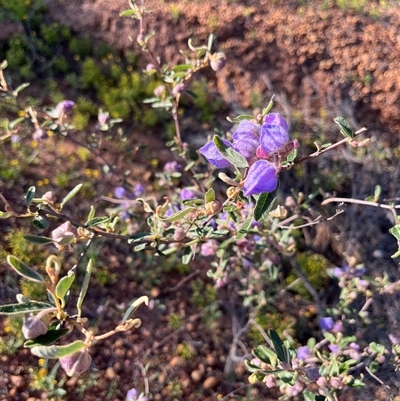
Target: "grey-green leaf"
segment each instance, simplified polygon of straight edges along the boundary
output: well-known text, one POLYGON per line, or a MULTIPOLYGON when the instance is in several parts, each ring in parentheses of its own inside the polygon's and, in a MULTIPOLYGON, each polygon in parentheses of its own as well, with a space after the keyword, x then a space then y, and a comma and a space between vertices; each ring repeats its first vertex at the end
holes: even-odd
POLYGON ((105 223, 109 221, 111 219, 107 216, 102 216, 104 217, 96 217, 87 221, 85 224, 85 228, 89 228, 94 226, 98 226, 105 223))
POLYGON ((252 223, 253 219, 253 218, 252 214, 249 214, 237 233, 236 238, 236 240, 238 240, 242 239, 247 235, 252 223))
POLYGON ((37 244, 47 244, 55 242, 50 238, 42 236, 38 236, 32 235, 26 234, 28 235, 24 235, 24 239, 25 239, 30 242, 37 244))
POLYGON ((57 346, 39 346, 31 348, 31 353, 41 358, 50 359, 56 359, 73 354, 81 350, 87 346, 82 340, 78 340, 74 342, 67 345, 57 346))
POLYGON ((187 207, 175 213, 171 216, 166 218, 161 217, 160 219, 164 222, 173 222, 179 220, 183 218, 191 212, 197 209, 194 207, 187 207))
POLYGON ((81 309, 89 284, 89 282, 91 274, 93 267, 93 260, 94 259, 90 258, 88 263, 83 281, 79 295, 77 303, 78 316, 80 317, 81 315, 81 309))
POLYGON ((60 205, 60 210, 62 210, 62 209, 68 201, 72 199, 79 191, 82 187, 83 184, 79 184, 76 186, 65 196, 60 205))
POLYGON ((224 158, 234 165, 235 166, 239 168, 244 168, 248 167, 248 163, 245 157, 240 154, 233 149, 225 145, 221 138, 217 135, 214 135, 213 140, 214 143, 218 150, 224 158))
POLYGON ((45 281, 42 275, 41 275, 25 263, 19 259, 12 255, 8 255, 7 257, 7 261, 16 271, 19 274, 23 277, 31 281, 37 282, 40 283, 44 283, 45 281))
POLYGON ((335 119, 334 117, 334 122, 338 125, 343 136, 344 136, 351 139, 354 137, 354 132, 350 125, 344 118, 340 117, 336 117, 335 119))
POLYGON ((215 192, 213 188, 211 188, 206 192, 205 197, 205 203, 211 202, 215 200, 215 192))
POLYGON ((65 305, 65 295, 66 295, 75 279, 75 273, 71 271, 69 271, 67 276, 62 277, 59 281, 55 289, 56 295, 61 301, 63 308, 65 305))
POLYGON ((54 305, 45 302, 41 302, 29 301, 30 302, 13 304, 4 305, 0 305, 0 315, 12 315, 32 313, 36 313, 47 309, 54 308, 54 305))

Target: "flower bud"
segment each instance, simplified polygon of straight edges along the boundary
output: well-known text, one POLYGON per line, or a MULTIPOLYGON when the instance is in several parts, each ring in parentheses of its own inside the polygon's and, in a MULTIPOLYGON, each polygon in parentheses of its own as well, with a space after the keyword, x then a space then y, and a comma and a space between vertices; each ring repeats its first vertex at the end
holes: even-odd
POLYGON ((137 37, 137 39, 136 39, 138 44, 140 45, 138 46, 144 47, 146 45, 144 36, 141 32, 137 37))
POLYGON ((54 197, 52 192, 51 191, 47 191, 42 197, 42 199, 46 201, 49 205, 53 205, 54 203, 54 197))
POLYGON ((91 361, 91 356, 90 356, 87 348, 79 351, 73 354, 60 358, 60 362, 62 367, 68 376, 73 376, 78 375, 83 373, 90 367, 91 361))
POLYGON ((172 95, 176 97, 179 94, 183 93, 185 88, 185 87, 184 83, 180 83, 176 85, 175 85, 172 90, 172 95))
POLYGON ((73 227, 71 223, 67 221, 51 232, 51 237, 55 242, 56 247, 59 248, 63 245, 66 245, 72 243, 75 239, 77 235, 77 231, 75 227, 73 227))
POLYGON ((48 330, 48 326, 43 322, 39 316, 32 315, 27 317, 25 315, 22 328, 22 332, 25 339, 33 339, 41 335, 46 334, 48 330))
POLYGON ((173 236, 175 241, 180 241, 185 238, 186 234, 184 230, 180 227, 178 227, 175 231, 173 236))
POLYGON ((342 388, 343 386, 342 379, 339 377, 333 377, 330 379, 330 383, 333 388, 338 389, 342 388))
POLYGON ((40 128, 36 129, 32 136, 32 139, 36 141, 41 141, 48 138, 48 136, 47 132, 40 128))
POLYGON ((224 53, 220 52, 216 53, 214 53, 214 54, 210 56, 210 65, 212 69, 216 72, 220 71, 225 65, 226 61, 226 57, 224 53))
POLYGON ((68 100, 64 100, 60 102, 59 102, 55 108, 58 113, 58 116, 60 116, 64 114, 69 114, 72 110, 75 103, 72 101, 68 100))
POLYGON ((109 119, 109 113, 107 112, 103 112, 100 108, 98 115, 98 121, 101 126, 103 126, 108 123, 109 119))
POLYGON ((269 374, 268 375, 267 374, 263 380, 265 383, 267 388, 272 388, 276 386, 276 379, 273 375, 269 374))
POLYGON ((164 85, 161 85, 157 86, 154 90, 154 95, 158 97, 159 97, 163 95, 166 89, 164 85))

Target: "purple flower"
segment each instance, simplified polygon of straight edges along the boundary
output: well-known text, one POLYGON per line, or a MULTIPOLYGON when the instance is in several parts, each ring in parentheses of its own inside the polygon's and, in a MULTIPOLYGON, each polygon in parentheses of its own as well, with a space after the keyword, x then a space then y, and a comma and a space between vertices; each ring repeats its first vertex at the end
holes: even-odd
POLYGON ((310 357, 311 353, 311 352, 308 346, 302 346, 297 349, 297 358, 301 360, 304 360, 310 357))
POLYGON ((364 268, 358 268, 350 267, 350 264, 346 264, 341 267, 335 267, 332 271, 332 275, 337 278, 343 277, 347 279, 351 279, 356 277, 360 277, 364 275, 366 273, 366 269, 364 268))
POLYGON ((108 123, 109 119, 109 113, 107 112, 103 112, 100 108, 98 115, 98 121, 101 127, 108 123))
POLYGON ((139 394, 137 390, 134 387, 127 392, 126 399, 126 401, 136 401, 139 394))
POLYGON ((175 172, 177 172, 181 170, 182 166, 175 161, 171 161, 173 162, 167 162, 164 166, 164 171, 169 174, 171 174, 175 172))
POLYGON ((159 97, 164 94, 164 93, 166 89, 164 85, 161 85, 157 86, 154 90, 154 92, 155 96, 159 97))
POLYGON ((180 83, 175 86, 174 86, 172 90, 172 94, 173 96, 177 96, 179 94, 183 93, 185 89, 185 87, 184 83, 180 83))
POLYGON ((59 116, 64 115, 62 114, 67 114, 71 112, 75 103, 73 101, 67 100, 63 100, 57 104, 55 108, 58 113, 59 116))
POLYGON ((249 169, 248 174, 245 180, 243 188, 243 192, 244 196, 249 196, 266 192, 270 192, 274 191, 277 187, 278 183, 277 175, 277 171, 275 167, 271 164, 263 160, 259 160, 254 163, 249 169))
POLYGON ((122 187, 116 187, 114 191, 114 196, 119 199, 127 198, 126 197, 126 190, 122 187))
POLYGON ((141 196, 145 191, 145 189, 143 185, 141 184, 136 184, 133 191, 134 196, 137 197, 141 196))
MULTIPOLYGON (((201 148, 200 147, 199 151, 208 161, 211 164, 215 167, 220 168, 225 168, 231 165, 231 163, 225 159, 222 155, 218 150, 215 144, 211 141, 206 144, 201 148)), ((222 139, 223 143, 228 147, 232 147, 232 144, 228 141, 224 139, 222 139)))
POLYGON ((332 333, 336 334, 342 332, 343 332, 343 322, 339 320, 335 322, 331 330, 332 333))
POLYGON ((334 324, 334 321, 332 317, 323 317, 321 318, 320 319, 320 326, 323 331, 329 331, 333 328, 334 324))
POLYGON ((334 354, 337 354, 339 351, 339 346, 334 344, 330 344, 328 347, 330 351, 334 354))
POLYGON ((200 250, 201 255, 206 256, 211 256, 215 255, 215 254, 218 249, 218 243, 214 240, 209 240, 201 245, 201 252, 200 250))
POLYGON ((251 122, 247 120, 242 120, 238 126, 233 135, 233 145, 234 149, 247 159, 250 159, 255 156, 256 150, 259 145, 260 137, 260 126, 251 122))
POLYGON ((400 344, 400 337, 390 333, 388 336, 393 345, 395 345, 400 344))
POLYGON ((48 136, 47 132, 40 128, 36 129, 32 136, 32 138, 36 141, 41 141, 48 138, 48 136))
POLYGON ((195 197, 195 196, 194 192, 186 188, 182 188, 181 191, 181 199, 184 200, 191 199, 195 197))

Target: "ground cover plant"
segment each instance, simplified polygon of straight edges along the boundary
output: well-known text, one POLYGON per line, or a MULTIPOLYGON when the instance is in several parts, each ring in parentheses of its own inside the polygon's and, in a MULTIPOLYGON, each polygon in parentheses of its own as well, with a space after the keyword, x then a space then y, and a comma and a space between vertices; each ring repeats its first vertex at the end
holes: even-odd
MULTIPOLYGON (((136 19, 140 30, 134 41, 149 58, 142 84, 151 88, 151 96, 142 99, 135 93, 129 110, 140 113, 139 101, 160 112, 161 122, 169 115, 172 123, 165 128, 165 150, 153 151, 154 141, 141 143, 124 132, 121 110, 104 101, 88 136, 79 132, 90 121, 75 118, 76 101, 65 98, 41 108, 31 99, 21 97, 27 86, 10 84, 7 60, 1 64, 1 89, 3 96, 1 217, 6 241, 2 249, 5 282, 3 298, 16 299, 1 306, 0 313, 12 316, 3 323, 9 335, 2 339, 2 354, 12 353, 22 346, 39 358, 39 368, 29 368, 36 360, 26 356, 32 391, 57 400, 82 395, 95 384, 96 354, 109 383, 100 377, 98 387, 104 399, 147 399, 264 398, 333 400, 354 395, 354 391, 375 380, 391 398, 399 352, 395 316, 391 325, 378 310, 382 305, 397 302, 398 279, 394 273, 399 250, 400 233, 398 197, 382 193, 381 185, 365 185, 369 197, 343 196, 347 178, 341 172, 349 160, 376 162, 383 149, 376 147, 365 128, 357 129, 339 115, 331 122, 336 129, 329 139, 319 132, 312 142, 293 132, 272 96, 264 105, 255 101, 254 110, 230 116, 228 130, 217 124, 199 147, 185 141, 181 123, 182 105, 194 98, 212 124, 214 110, 200 101, 204 92, 190 89, 196 73, 208 67, 218 74, 225 66, 228 56, 218 48, 212 33, 203 44, 190 39, 187 48, 181 49, 182 63, 161 62, 150 46, 157 35, 147 31, 145 5, 133 3, 120 16, 136 19), (388 270, 375 272, 357 250, 361 235, 375 247, 377 229, 367 232, 365 209, 388 213, 374 216, 389 236, 390 257, 378 257, 388 270), (350 218, 346 248, 339 249, 336 266, 329 259, 329 252, 315 252, 326 228, 345 217, 350 218), (167 307, 166 319, 173 332, 151 344, 144 340, 164 321, 160 317, 167 307), (197 350, 206 342, 203 337, 196 341, 196 324, 210 333, 207 358, 195 365, 197 350), (159 350, 164 350, 171 335, 178 338, 174 358, 166 362, 159 350), (309 182, 304 193, 295 183, 304 179, 305 167, 310 160, 322 160, 307 172, 309 182), (222 363, 227 374, 247 377, 223 382, 215 372, 222 363), (106 331, 102 326, 109 302, 112 311, 106 331), (131 381, 118 385, 125 370, 131 371, 131 381), (224 334, 227 313, 231 320, 229 341, 224 334), (181 303, 192 302, 192 314, 187 316, 181 303), (167 304, 183 295, 174 312, 167 304), (161 363, 180 373, 177 377, 160 367, 161 363), (105 302, 100 295, 109 288, 112 295, 105 302), (17 286, 21 288, 15 296, 8 288, 17 286), (139 338, 145 352, 136 349, 139 338), (82 377, 78 387, 71 378, 82 377), (130 343, 120 336, 129 332, 130 343), (54 167, 43 173, 42 165, 54 167), (189 383, 200 383, 194 390, 189 383), (145 171, 151 165, 155 173, 145 171)), ((115 96, 134 83, 122 79, 115 96)), ((96 90, 97 74, 90 82, 96 90)))

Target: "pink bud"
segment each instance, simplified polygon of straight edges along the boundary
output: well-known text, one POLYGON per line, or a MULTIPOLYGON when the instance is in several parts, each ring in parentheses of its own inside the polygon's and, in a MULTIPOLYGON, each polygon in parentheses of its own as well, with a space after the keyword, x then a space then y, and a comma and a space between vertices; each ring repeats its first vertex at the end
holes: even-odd
POLYGON ((73 376, 78 375, 83 373, 90 367, 91 361, 91 356, 90 356, 87 348, 79 351, 73 354, 60 358, 60 362, 62 367, 68 376, 73 376))
POLYGON ((185 238, 186 235, 184 230, 180 227, 178 227, 175 231, 173 236, 175 241, 180 241, 185 238))
POLYGON ((24 317, 23 325, 22 328, 22 332, 25 339, 32 339, 44 334, 46 334, 48 330, 48 326, 42 321, 40 317, 33 315, 32 316, 24 317))
POLYGON ((217 72, 221 70, 225 65, 226 61, 226 57, 224 53, 220 52, 219 52, 210 56, 210 65, 213 70, 217 72))

